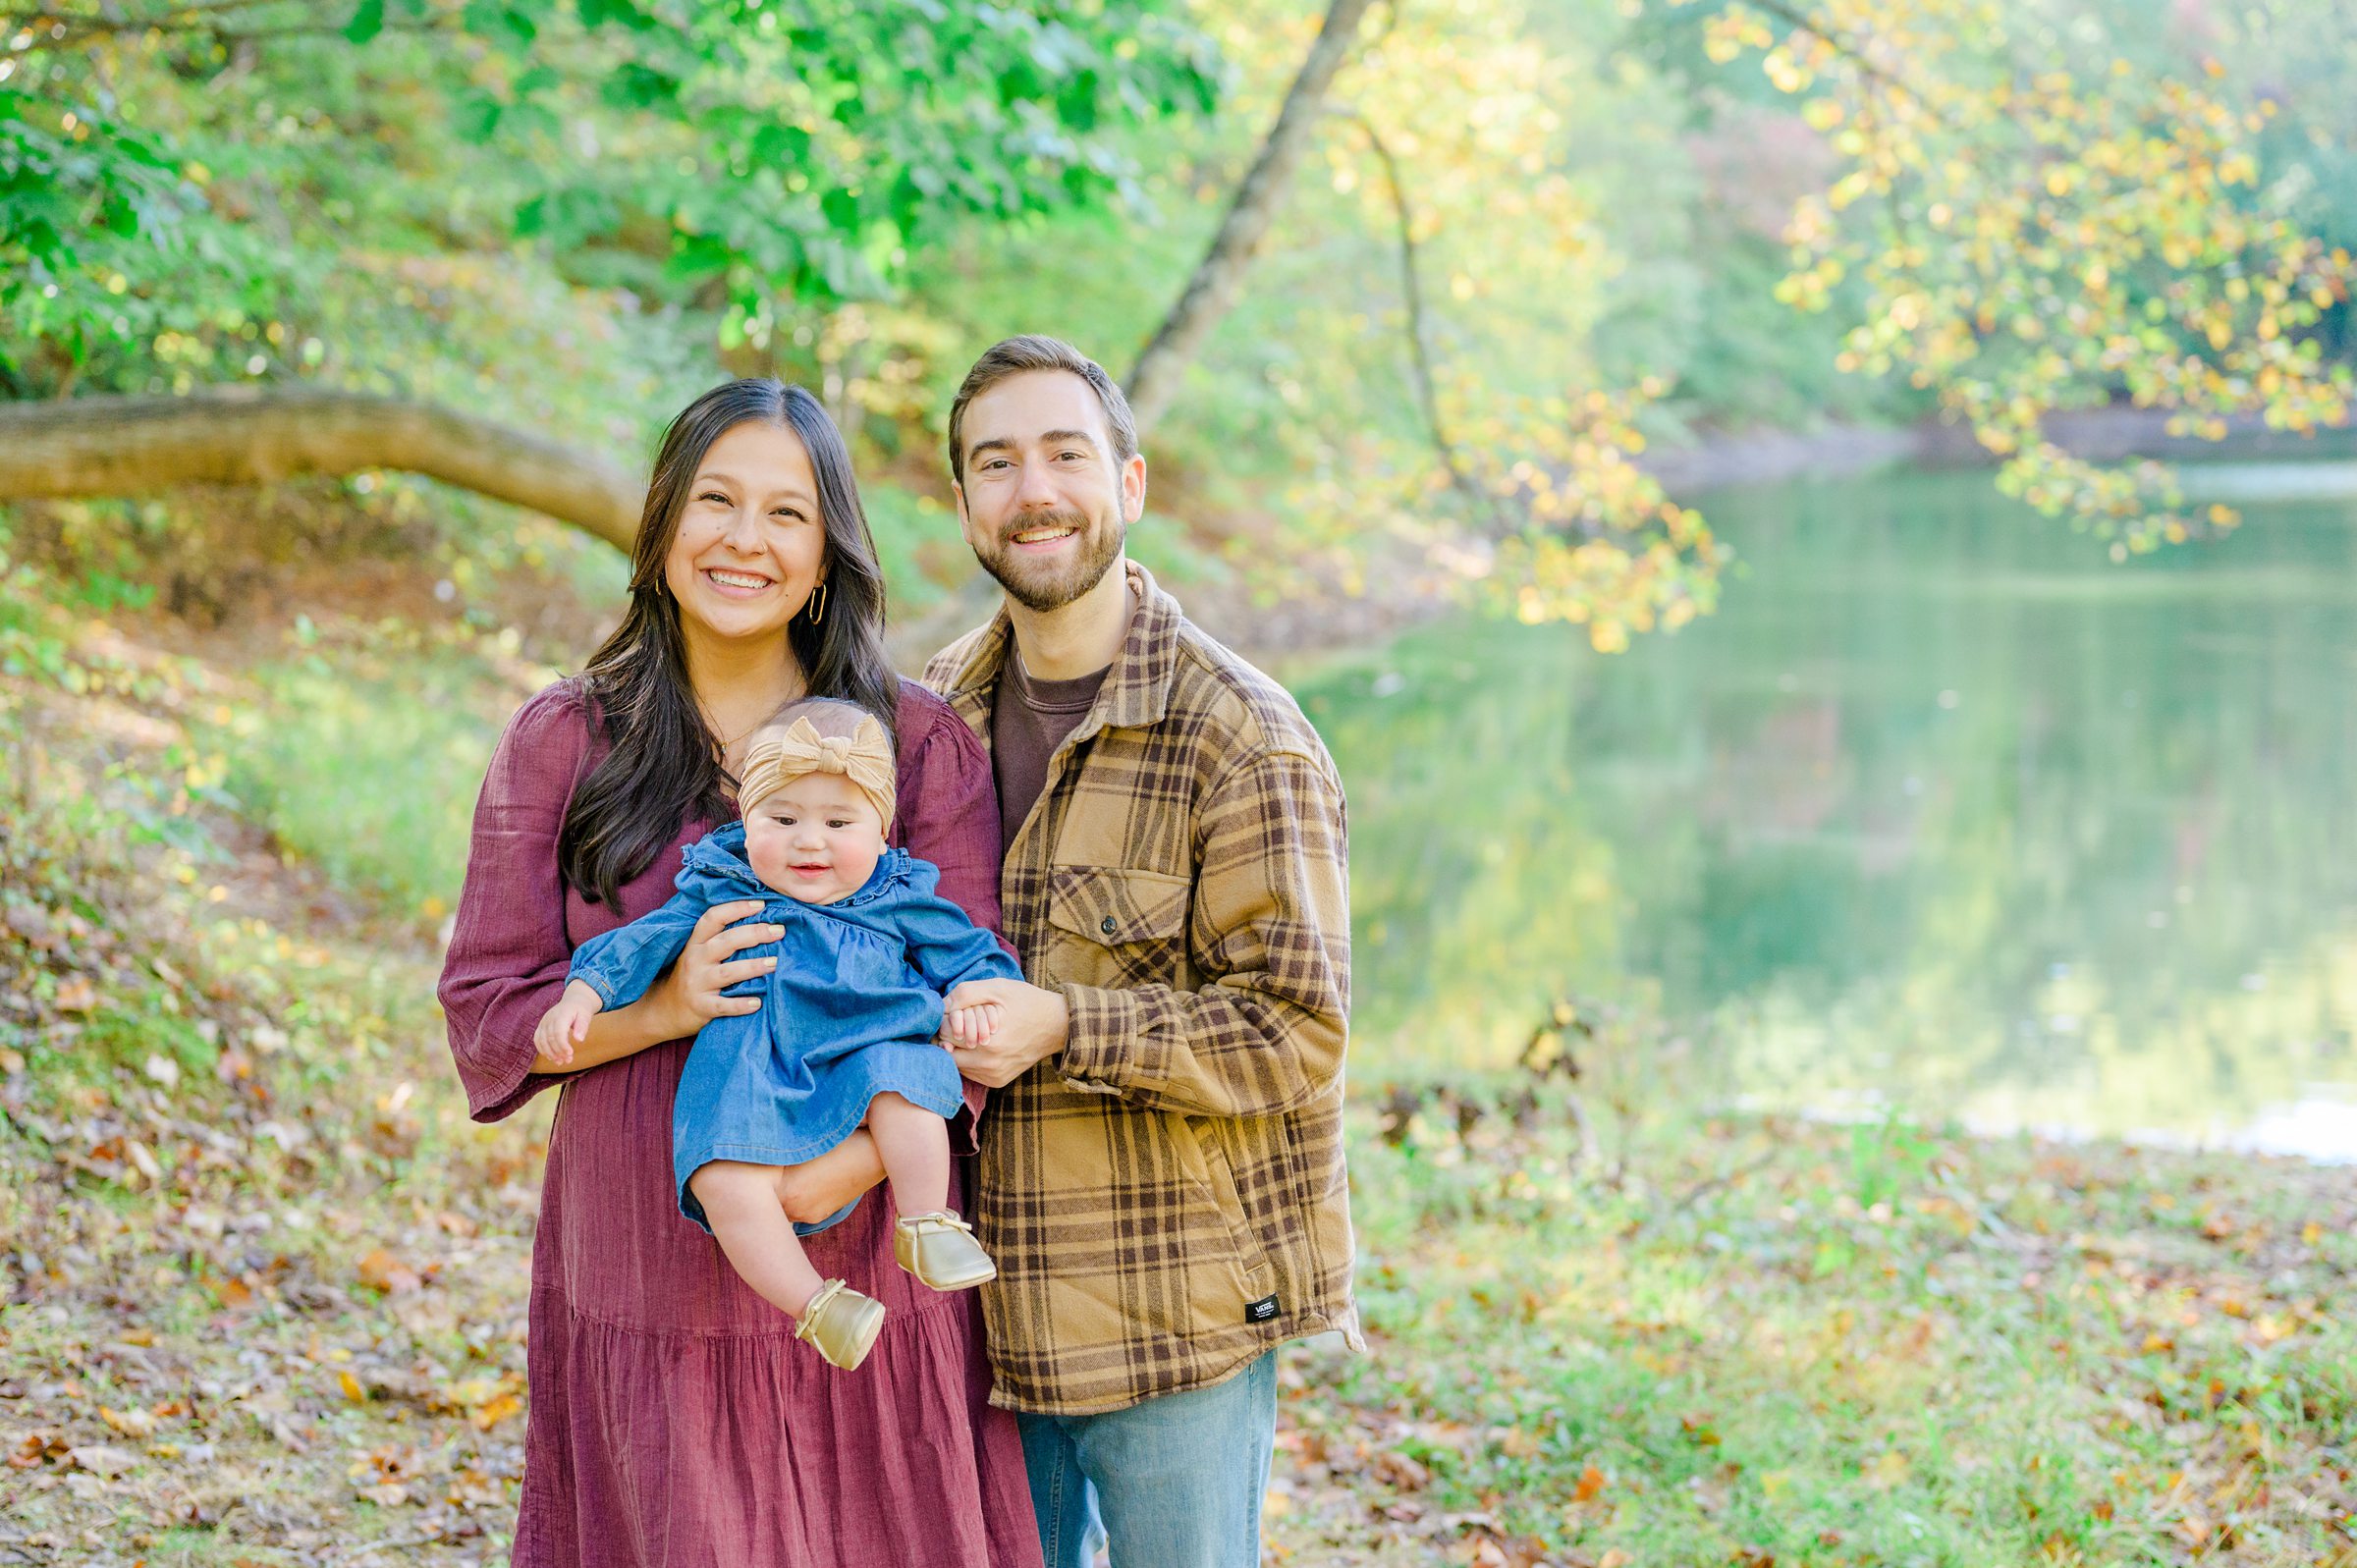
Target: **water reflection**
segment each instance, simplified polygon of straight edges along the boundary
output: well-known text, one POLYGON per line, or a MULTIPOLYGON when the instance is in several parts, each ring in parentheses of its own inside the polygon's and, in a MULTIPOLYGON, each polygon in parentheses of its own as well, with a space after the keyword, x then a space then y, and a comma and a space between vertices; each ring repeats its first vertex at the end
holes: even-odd
POLYGON ((1969 473, 1808 486, 1715 498, 1714 519, 1747 563, 1717 618, 1617 659, 1601 660, 1559 631, 1461 624, 1426 632, 1299 684, 1352 789, 1360 1055, 1366 1066, 1507 1061, 1550 997, 1566 989, 1641 1000, 1694 1025, 1709 1044, 1710 1090, 1804 1106, 1866 1093, 1989 1123, 2256 1140, 2293 1152, 2357 1154, 2357 813, 2347 694, 2357 638, 2357 504, 2288 482, 2244 504, 2249 521, 2231 539, 2112 568, 2093 544, 2012 512, 1969 473))

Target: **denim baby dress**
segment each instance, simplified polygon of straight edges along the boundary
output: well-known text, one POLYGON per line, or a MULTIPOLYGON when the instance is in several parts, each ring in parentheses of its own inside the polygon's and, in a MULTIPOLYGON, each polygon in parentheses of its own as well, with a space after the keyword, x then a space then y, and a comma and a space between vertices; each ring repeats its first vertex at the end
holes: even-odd
MULTIPOLYGON (((949 1119, 966 1104, 952 1053, 935 1040, 944 1017, 944 994, 962 980, 1022 977, 996 938, 936 892, 937 869, 900 848, 887 849, 862 887, 836 903, 797 901, 761 884, 745 860, 742 823, 719 829, 686 849, 673 898, 642 918, 585 942, 574 954, 570 977, 592 986, 609 1010, 637 1000, 681 954, 697 920, 713 905, 757 897, 765 906, 755 919, 783 927, 782 940, 742 949, 736 958, 777 957, 773 972, 732 985, 728 995, 762 997, 758 1012, 710 1018, 695 1038, 677 1091, 673 1114, 674 1175, 682 1214, 710 1229, 687 1182, 697 1168, 717 1159, 779 1166, 804 1163, 840 1144, 862 1123, 873 1096, 889 1090, 949 1119)), ((847 1208, 803 1233, 824 1229, 851 1213, 847 1208)))

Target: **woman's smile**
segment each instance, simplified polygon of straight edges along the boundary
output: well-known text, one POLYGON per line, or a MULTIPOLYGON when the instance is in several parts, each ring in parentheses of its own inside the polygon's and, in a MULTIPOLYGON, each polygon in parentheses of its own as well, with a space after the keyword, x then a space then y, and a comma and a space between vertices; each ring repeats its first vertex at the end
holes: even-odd
POLYGON ((724 596, 732 598, 745 598, 754 596, 775 586, 775 580, 767 575, 736 568, 707 568, 702 569, 704 579, 724 596))

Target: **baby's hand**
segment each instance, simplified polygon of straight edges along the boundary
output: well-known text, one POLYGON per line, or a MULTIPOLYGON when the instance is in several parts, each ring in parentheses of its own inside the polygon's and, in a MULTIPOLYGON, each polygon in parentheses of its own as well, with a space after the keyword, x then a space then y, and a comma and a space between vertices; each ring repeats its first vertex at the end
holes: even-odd
POLYGON ((590 1020, 603 1009, 602 1000, 594 988, 576 979, 569 983, 559 1001, 545 1014, 535 1029, 534 1042, 536 1053, 547 1060, 563 1066, 573 1060, 576 1045, 585 1039, 590 1020))
POLYGON ((953 1049, 977 1047, 986 1042, 997 1028, 1001 1014, 1000 1003, 985 1002, 948 1009, 945 1033, 953 1049))

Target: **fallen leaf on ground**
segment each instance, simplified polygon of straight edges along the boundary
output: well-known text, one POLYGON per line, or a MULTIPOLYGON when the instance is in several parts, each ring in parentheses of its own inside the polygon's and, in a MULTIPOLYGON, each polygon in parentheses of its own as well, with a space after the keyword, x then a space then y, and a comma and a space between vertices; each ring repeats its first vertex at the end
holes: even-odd
POLYGON ((421 1288, 422 1280, 420 1275, 385 1249, 379 1248, 368 1253, 357 1266, 357 1275, 362 1283, 395 1295, 406 1294, 421 1288))
POLYGON ((152 1433, 157 1424, 156 1417, 147 1410, 135 1407, 123 1411, 101 1406, 100 1416, 107 1426, 119 1433, 134 1437, 143 1437, 152 1433))
POLYGON ((84 1445, 70 1449, 65 1456, 71 1465, 98 1475, 111 1478, 133 1468, 138 1461, 138 1456, 127 1449, 105 1445, 84 1445))
POLYGON ((519 1413, 522 1408, 521 1400, 512 1394, 499 1396, 472 1412, 472 1423, 480 1431, 488 1431, 497 1424, 519 1413))

